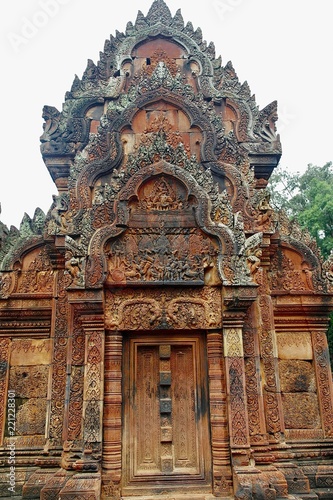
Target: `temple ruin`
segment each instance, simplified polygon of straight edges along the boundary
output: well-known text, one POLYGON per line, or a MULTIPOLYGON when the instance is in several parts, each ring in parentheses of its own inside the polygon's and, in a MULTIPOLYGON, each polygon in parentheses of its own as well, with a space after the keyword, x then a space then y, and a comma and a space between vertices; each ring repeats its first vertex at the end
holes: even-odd
POLYGON ((313 239, 294 222, 271 208, 267 183, 281 156, 276 101, 259 110, 247 83, 240 83, 231 62, 223 66, 212 44, 204 42, 200 28, 184 23, 180 10, 173 16, 163 0, 155 0, 146 16, 139 11, 135 23, 129 22, 124 33, 117 32, 106 41, 97 64, 89 60, 82 78, 76 77, 61 109, 44 106, 41 155, 57 189, 46 216, 39 208, 32 219, 26 214, 19 229, 0 224, 0 391, 3 404, 0 408, 0 498, 105 500, 134 499, 208 500, 213 499, 333 499, 333 390, 326 335, 329 313, 333 308, 333 259, 324 262, 313 239))

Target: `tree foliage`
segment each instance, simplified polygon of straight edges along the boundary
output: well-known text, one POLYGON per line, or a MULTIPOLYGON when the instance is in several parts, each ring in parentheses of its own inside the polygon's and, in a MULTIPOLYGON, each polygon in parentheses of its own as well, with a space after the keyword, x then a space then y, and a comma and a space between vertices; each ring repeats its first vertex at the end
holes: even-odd
MULTIPOLYGON (((271 177, 270 180, 269 190, 271 195, 271 203, 274 208, 278 210, 282 209, 288 214, 291 219, 296 219, 303 228, 307 228, 311 235, 315 238, 323 256, 328 257, 333 250, 333 167, 332 162, 328 162, 322 167, 320 167, 309 164, 306 170, 303 174, 289 172, 285 169, 278 167, 271 177)), ((327 338, 332 369, 333 367, 333 310, 329 316, 329 326, 327 332, 327 338)))
POLYGON ((271 204, 276 210, 284 209, 291 219, 297 219, 302 228, 307 228, 312 236, 315 238, 323 256, 328 257, 333 248, 333 165, 331 161, 321 167, 310 164, 302 175, 298 172, 292 173, 282 167, 278 167, 271 177, 268 188, 271 194, 271 204))

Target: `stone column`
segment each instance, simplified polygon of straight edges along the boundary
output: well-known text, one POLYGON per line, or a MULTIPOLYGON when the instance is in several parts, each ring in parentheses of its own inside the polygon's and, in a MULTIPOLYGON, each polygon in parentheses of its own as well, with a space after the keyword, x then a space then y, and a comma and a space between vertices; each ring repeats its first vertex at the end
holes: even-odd
POLYGON ((122 457, 121 453, 122 445, 122 354, 123 342, 122 333, 115 331, 107 331, 105 342, 105 381, 104 404, 103 431, 103 444, 102 467, 103 471, 102 482, 102 498, 115 499, 120 498, 120 485, 122 465, 122 457))
POLYGON ((320 409, 323 429, 325 437, 333 437, 333 396, 332 375, 329 357, 328 347, 326 334, 322 327, 317 329, 317 331, 311 331, 314 357, 314 363, 317 381, 318 395, 320 409))
POLYGON ((256 305, 256 322, 258 334, 261 363, 262 363, 262 385, 267 434, 268 440, 272 443, 279 443, 284 441, 284 424, 278 366, 278 358, 275 327, 273 304, 272 299, 268 276, 270 268, 270 255, 267 246, 261 260, 261 266, 256 276, 256 280, 259 286, 258 293, 258 299, 256 305))
POLYGON ((232 463, 233 467, 242 466, 248 466, 250 463, 250 442, 246 387, 246 382, 243 341, 243 329, 245 317, 250 306, 256 298, 257 294, 256 286, 251 285, 246 286, 224 286, 223 291, 223 341, 225 365, 226 383, 228 402, 228 414, 230 441, 232 463))
POLYGON ((223 343, 222 330, 210 331, 207 334, 207 347, 208 367, 209 389, 210 408, 211 438, 213 471, 213 483, 214 493, 222 497, 229 497, 232 491, 232 476, 230 458, 229 437, 227 411, 227 401, 225 373, 223 358, 223 343))
POLYGON ((258 317, 260 317, 260 311, 257 299, 250 307, 246 315, 243 330, 243 342, 246 380, 247 407, 249 422, 249 429, 251 446, 265 446, 268 444, 267 437, 262 387, 261 380, 261 371, 258 324, 258 317))
POLYGON ((87 463, 89 462, 91 470, 100 469, 100 461, 96 462, 96 458, 92 459, 90 456, 101 457, 102 449, 103 404, 104 388, 104 342, 105 338, 104 331, 104 315, 95 313, 90 315, 84 315, 81 319, 85 336, 85 360, 83 400, 83 430, 84 452, 84 470, 87 470, 87 463))
POLYGON ((104 319, 101 292, 97 291, 68 290, 69 302, 69 341, 67 357, 67 377, 66 398, 63 418, 64 424, 63 439, 64 443, 63 450, 62 467, 68 470, 87 471, 98 471, 100 467, 100 459, 96 458, 102 454, 102 421, 104 364, 104 319))
POLYGON ((242 333, 243 319, 236 314, 229 314, 223 321, 223 333, 224 353, 226 369, 226 383, 228 399, 228 414, 231 452, 234 465, 249 465, 249 453, 250 443, 245 381, 245 370, 242 333))
POLYGON ((50 401, 50 412, 49 433, 50 445, 51 449, 57 449, 62 450, 64 438, 63 432, 65 424, 64 419, 65 411, 66 389, 66 367, 69 343, 68 320, 69 309, 66 288, 67 284, 67 277, 62 270, 57 270, 56 289, 56 300, 54 300, 53 318, 52 322, 51 337, 53 345, 53 354, 51 368, 51 385, 49 397, 50 401))

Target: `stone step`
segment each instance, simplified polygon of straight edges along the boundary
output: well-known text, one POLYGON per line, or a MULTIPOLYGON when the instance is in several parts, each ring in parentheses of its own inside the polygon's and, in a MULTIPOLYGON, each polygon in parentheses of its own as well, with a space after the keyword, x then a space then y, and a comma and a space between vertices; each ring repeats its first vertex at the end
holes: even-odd
POLYGON ((296 494, 292 496, 290 496, 290 500, 292 499, 299 500, 318 500, 318 495, 315 493, 311 493, 312 492, 308 493, 296 494))
POLYGON ((333 498, 333 488, 326 488, 320 489, 322 488, 316 488, 315 491, 317 495, 318 499, 327 500, 332 500, 333 498))
POLYGON ((217 497, 210 494, 196 494, 189 493, 185 494, 171 494, 147 496, 122 496, 120 500, 234 500, 234 497, 217 497))

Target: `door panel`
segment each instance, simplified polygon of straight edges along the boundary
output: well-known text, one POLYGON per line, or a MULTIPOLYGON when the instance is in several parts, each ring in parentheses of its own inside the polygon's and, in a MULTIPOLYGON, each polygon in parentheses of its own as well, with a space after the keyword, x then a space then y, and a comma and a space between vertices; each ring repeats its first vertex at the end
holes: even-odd
POLYGON ((180 338, 169 334, 163 336, 163 342, 155 337, 129 336, 125 344, 124 363, 124 428, 123 451, 123 493, 132 494, 130 490, 143 493, 153 492, 156 487, 169 491, 182 487, 194 488, 210 484, 210 444, 208 428, 206 377, 203 339, 201 335, 180 338))
POLYGON ((193 346, 183 346, 177 347, 173 346, 171 360, 171 373, 174 374, 174 381, 171 387, 171 395, 174 406, 173 416, 174 440, 174 465, 176 470, 191 473, 198 473, 200 469, 198 448, 199 442, 199 430, 196 423, 196 415, 198 412, 196 401, 196 384, 194 370, 193 346))
POLYGON ((135 466, 136 474, 142 474, 159 471, 159 464, 160 456, 158 447, 156 445, 159 435, 159 426, 158 403, 156 382, 156 378, 158 371, 158 358, 156 355, 156 348, 140 347, 137 353, 137 367, 135 377, 136 391, 131 393, 134 405, 134 411, 132 416, 134 436, 140 436, 140 439, 134 439, 135 447, 133 457, 135 460, 135 466))

